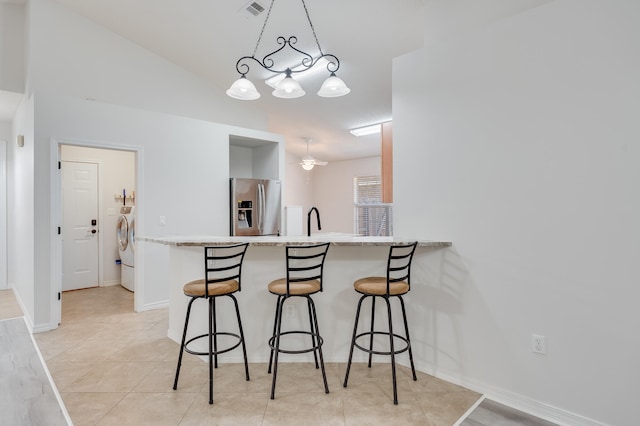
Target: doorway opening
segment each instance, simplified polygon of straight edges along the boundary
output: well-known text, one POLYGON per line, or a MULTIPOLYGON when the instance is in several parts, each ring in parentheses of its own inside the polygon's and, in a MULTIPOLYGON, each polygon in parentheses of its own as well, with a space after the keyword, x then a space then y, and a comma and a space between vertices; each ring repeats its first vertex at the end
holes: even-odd
MULTIPOLYGON (((59 285, 60 303, 64 301, 64 292, 95 287, 121 286, 134 293, 131 311, 135 310, 135 281, 134 277, 135 259, 135 214, 138 160, 139 152, 135 150, 93 145, 63 141, 56 143, 60 169, 57 193, 59 197, 58 213, 60 226, 58 247, 60 276, 59 285)), ((62 319, 60 304, 57 308, 59 325, 62 319)))

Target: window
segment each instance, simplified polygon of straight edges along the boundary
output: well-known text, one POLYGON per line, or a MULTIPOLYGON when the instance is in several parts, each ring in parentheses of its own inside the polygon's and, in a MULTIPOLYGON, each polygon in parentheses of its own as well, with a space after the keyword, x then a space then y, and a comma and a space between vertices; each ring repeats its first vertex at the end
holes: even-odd
POLYGON ((393 231, 392 204, 386 203, 382 203, 382 184, 380 176, 362 176, 354 178, 354 230, 356 234, 366 236, 389 236, 393 235, 393 231))

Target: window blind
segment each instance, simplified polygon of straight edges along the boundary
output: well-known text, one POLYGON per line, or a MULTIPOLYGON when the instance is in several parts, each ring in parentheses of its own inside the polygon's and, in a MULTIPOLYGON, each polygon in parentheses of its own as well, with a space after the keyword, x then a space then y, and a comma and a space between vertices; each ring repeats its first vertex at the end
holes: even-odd
POLYGON ((366 236, 389 236, 393 235, 393 231, 392 204, 386 203, 382 203, 382 184, 381 177, 377 175, 370 176, 360 176, 354 178, 354 230, 356 234, 366 236))

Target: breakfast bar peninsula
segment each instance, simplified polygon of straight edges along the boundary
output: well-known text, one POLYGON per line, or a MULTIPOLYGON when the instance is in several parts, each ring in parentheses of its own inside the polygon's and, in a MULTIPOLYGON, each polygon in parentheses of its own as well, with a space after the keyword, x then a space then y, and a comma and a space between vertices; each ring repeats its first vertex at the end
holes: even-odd
MULTIPOLYGON (((183 295, 183 284, 204 277, 203 247, 249 242, 242 272, 241 291, 237 296, 242 315, 249 362, 267 362, 270 353, 267 341, 272 334, 275 299, 267 290, 267 284, 272 280, 283 277, 285 273, 285 245, 304 245, 329 242, 330 246, 325 263, 325 275, 323 292, 314 297, 324 341, 323 348, 325 360, 329 362, 345 362, 347 358, 358 295, 353 289, 353 281, 364 276, 385 275, 389 245, 416 241, 416 239, 393 237, 365 237, 333 233, 302 237, 270 236, 246 237, 189 236, 136 237, 138 241, 164 245, 168 250, 167 280, 169 291, 169 322, 168 337, 180 342, 188 299, 183 295)), ((429 353, 432 349, 427 328, 434 322, 429 296, 440 285, 444 256, 452 242, 419 240, 412 267, 411 291, 407 296, 407 314, 415 329, 412 345, 418 369, 421 364, 420 359, 430 358, 429 353)), ((290 324, 308 323, 307 305, 291 303, 283 314, 283 330, 290 324)), ((206 303, 193 308, 190 329, 194 333, 204 333, 207 329, 206 303)), ((218 328, 237 329, 233 306, 220 301, 218 328)), ((241 362, 241 356, 231 352, 220 357, 222 362, 241 362)), ((377 318, 386 319, 386 311, 381 311, 377 318)), ((297 363, 301 357, 294 357, 297 363)))

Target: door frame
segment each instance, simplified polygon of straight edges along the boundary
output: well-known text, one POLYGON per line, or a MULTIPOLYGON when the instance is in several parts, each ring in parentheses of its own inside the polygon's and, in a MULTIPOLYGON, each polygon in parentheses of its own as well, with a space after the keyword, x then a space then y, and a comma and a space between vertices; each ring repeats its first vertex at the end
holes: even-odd
MULTIPOLYGON (((142 220, 144 209, 143 150, 141 146, 118 144, 109 142, 84 140, 51 137, 50 142, 50 156, 52 163, 50 169, 50 228, 52 233, 50 241, 51 301, 51 324, 54 329, 61 323, 62 264, 62 243, 61 236, 57 231, 61 223, 61 174, 57 164, 61 161, 61 145, 68 145, 102 149, 108 149, 133 152, 137 155, 135 160, 136 196, 136 232, 144 236, 144 221, 142 220)), ((136 250, 135 255, 134 309, 137 313, 143 310, 144 298, 142 250, 136 250)), ((103 270, 99 266, 99 279, 102 284, 103 270)), ((99 219, 102 224, 102 211, 99 211, 99 219)), ((99 186, 98 191, 100 194, 101 177, 99 177, 99 186)), ((103 264, 100 260, 99 265, 103 264)))

